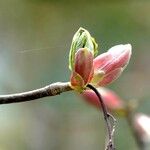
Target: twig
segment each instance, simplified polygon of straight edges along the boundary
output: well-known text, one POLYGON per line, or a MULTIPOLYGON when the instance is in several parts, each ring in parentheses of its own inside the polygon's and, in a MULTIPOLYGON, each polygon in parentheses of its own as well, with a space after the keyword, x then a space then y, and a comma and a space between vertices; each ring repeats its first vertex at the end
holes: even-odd
POLYGON ((105 120, 108 133, 108 138, 109 140, 107 145, 106 146, 106 150, 115 150, 114 142, 113 141, 113 137, 115 129, 115 124, 116 120, 112 115, 108 113, 107 109, 103 101, 102 97, 95 87, 91 86, 93 85, 88 84, 87 87, 94 91, 97 96, 99 99, 99 101, 101 105, 103 111, 104 119, 105 120))
POLYGON ((70 83, 68 82, 59 82, 51 84, 47 86, 45 86, 45 87, 30 91, 21 93, 5 95, 0 95, 0 104, 5 104, 21 102, 29 101, 38 99, 44 97, 50 96, 54 96, 60 94, 60 93, 72 90, 71 86, 70 88, 70 83))
MULTIPOLYGON (((58 82, 49 85, 42 88, 41 88, 34 90, 26 92, 13 94, 5 95, 0 95, 0 104, 6 104, 13 103, 24 102, 38 99, 44 97, 50 96, 54 96, 60 94, 60 93, 73 90, 71 87, 69 82, 58 82)), ((100 94, 97 90, 96 88, 89 84, 86 86, 88 87, 94 91, 98 97, 101 104, 102 109, 103 111, 104 117, 106 124, 108 132, 108 135, 109 141, 106 147, 106 150, 113 150, 115 149, 113 141, 113 137, 115 129, 115 124, 116 120, 115 119, 112 115, 108 113, 105 105, 100 94)))

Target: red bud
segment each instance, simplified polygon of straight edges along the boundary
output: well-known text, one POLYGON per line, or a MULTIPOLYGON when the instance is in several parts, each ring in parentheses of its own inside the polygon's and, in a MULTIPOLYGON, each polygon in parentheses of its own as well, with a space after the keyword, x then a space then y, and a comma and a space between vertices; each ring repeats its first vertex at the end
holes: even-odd
POLYGON ((108 50, 108 52, 102 54, 95 58, 93 62, 94 68, 94 76, 92 82, 94 84, 96 84, 102 86, 106 85, 110 83, 119 77, 122 72, 127 65, 130 59, 131 55, 131 49, 132 49, 130 44, 125 44, 127 45, 119 45, 115 46, 108 50), (100 76, 99 82, 98 80, 98 76, 100 76), (101 74, 103 71, 103 77, 101 74), (98 74, 100 71, 100 75, 98 74))
POLYGON ((140 114, 136 114, 134 118, 134 125, 135 129, 138 134, 140 138, 143 142, 148 142, 149 141, 150 143, 150 116, 144 115, 146 114, 138 113, 140 114))
POLYGON ((78 50, 75 56, 75 61, 74 70, 71 77, 71 84, 73 87, 74 88, 80 91, 85 86, 89 83, 93 75, 93 54, 85 48, 82 48, 78 50))
POLYGON ((104 86, 111 83, 113 81, 118 78, 124 69, 127 65, 130 59, 131 55, 131 45, 129 44, 125 44, 127 45, 118 45, 113 47, 107 52, 100 55, 94 59, 93 56, 92 52, 90 51, 86 48, 80 48, 75 54, 74 67, 72 71, 71 80, 71 87, 78 91, 81 92, 85 89, 86 85, 89 83, 93 84, 97 86, 104 86))
MULTIPOLYGON (((122 110, 124 107, 123 101, 121 99, 116 93, 111 90, 104 88, 97 88, 97 89, 101 95, 104 102, 107 108, 111 111, 115 111, 122 110)), ((98 98, 96 94, 91 90, 85 90, 82 94, 82 95, 84 99, 84 100, 93 105, 99 108, 100 107, 100 103, 98 98)))

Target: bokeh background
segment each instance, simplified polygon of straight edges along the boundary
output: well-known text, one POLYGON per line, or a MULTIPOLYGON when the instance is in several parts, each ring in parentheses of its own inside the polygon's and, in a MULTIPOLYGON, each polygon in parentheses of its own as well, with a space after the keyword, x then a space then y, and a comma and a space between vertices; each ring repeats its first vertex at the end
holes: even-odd
MULTIPOLYGON (((100 54, 115 45, 120 44, 132 43, 133 49, 133 54, 129 65, 121 77, 109 87, 115 91, 125 100, 132 99, 144 101, 137 111, 150 114, 150 95, 149 91, 150 87, 150 80, 149 82, 150 71, 150 0, 101 0, 97 1, 79 0, 72 1, 66 0, 0 0, 0 94, 6 94, 20 92, 35 89, 57 81, 68 81, 70 74, 68 67, 68 55, 71 41, 73 35, 77 30, 81 26, 89 30, 96 39, 99 44, 100 54)), ((0 105, 0 150, 92 150, 97 150, 104 149, 105 142, 105 128, 102 114, 96 109, 85 102, 73 92, 68 92, 55 97, 45 98, 35 101, 16 104, 0 105)), ((118 150, 137 150, 136 145, 125 119, 117 119, 117 128, 115 138, 116 146, 118 150)))

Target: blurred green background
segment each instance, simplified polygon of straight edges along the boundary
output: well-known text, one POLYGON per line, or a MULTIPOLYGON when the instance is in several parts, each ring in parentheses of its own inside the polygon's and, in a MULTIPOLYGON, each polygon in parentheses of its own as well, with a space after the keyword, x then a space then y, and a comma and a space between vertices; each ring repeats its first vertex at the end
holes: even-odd
MULTIPOLYGON (((124 100, 131 99, 141 99, 146 101, 140 106, 139 111, 150 114, 150 101, 148 101, 150 97, 149 91, 150 87, 149 77, 150 75, 149 60, 150 54, 150 0, 128 0, 124 1, 118 0, 88 1, 50 0, 0 0, 0 93, 4 94, 20 92, 38 88, 57 81, 68 81, 70 74, 68 67, 68 55, 72 37, 79 27, 81 26, 89 30, 96 39, 99 44, 100 52, 102 53, 114 45, 121 44, 131 43, 133 47, 133 54, 129 65, 121 77, 109 87, 116 91, 124 100)), ((18 104, 0 105, 0 150, 97 150, 104 149, 105 131, 103 117, 98 110, 87 104, 73 92, 68 92, 55 97, 44 98, 36 101, 28 102, 18 104)), ((115 136, 115 142, 118 150, 137 150, 135 142, 124 119, 118 119, 117 124, 117 128, 115 136)))

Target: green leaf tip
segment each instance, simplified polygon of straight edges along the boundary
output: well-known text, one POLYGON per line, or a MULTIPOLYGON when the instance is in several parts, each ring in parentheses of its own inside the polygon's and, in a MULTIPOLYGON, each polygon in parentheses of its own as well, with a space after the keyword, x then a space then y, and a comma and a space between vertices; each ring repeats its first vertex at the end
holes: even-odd
POLYGON ((70 49, 69 58, 69 69, 72 70, 73 70, 74 66, 75 55, 78 50, 78 49, 82 48, 86 48, 90 51, 92 52, 93 56, 96 56, 98 53, 98 45, 95 40, 90 34, 87 30, 81 27, 80 27, 76 33, 74 34, 71 45, 70 49))

